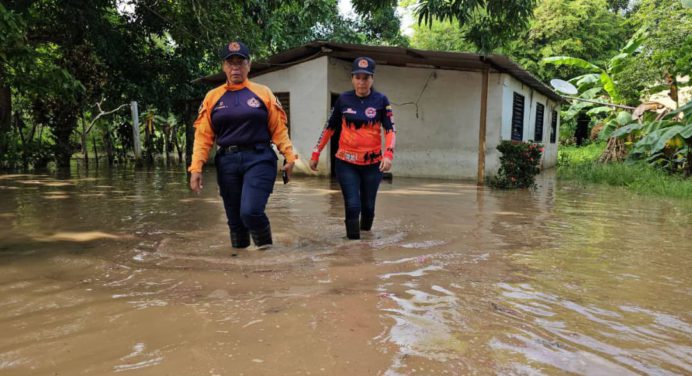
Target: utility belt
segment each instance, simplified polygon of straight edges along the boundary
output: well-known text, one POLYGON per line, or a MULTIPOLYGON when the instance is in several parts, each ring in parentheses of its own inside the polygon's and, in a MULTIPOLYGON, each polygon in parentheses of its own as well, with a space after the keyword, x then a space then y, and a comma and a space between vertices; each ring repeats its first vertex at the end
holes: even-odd
POLYGON ((271 147, 269 143, 260 143, 256 144, 245 144, 235 145, 221 146, 217 146, 217 154, 229 154, 238 152, 243 151, 248 151, 263 150, 271 147))

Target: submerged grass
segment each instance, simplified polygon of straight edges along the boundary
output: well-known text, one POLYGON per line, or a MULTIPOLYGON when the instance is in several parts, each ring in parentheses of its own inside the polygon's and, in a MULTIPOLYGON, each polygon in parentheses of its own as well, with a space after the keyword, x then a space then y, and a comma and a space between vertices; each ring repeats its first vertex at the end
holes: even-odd
POLYGON ((598 159, 605 147, 604 143, 594 143, 583 147, 567 146, 560 146, 558 161, 558 178, 565 180, 625 187, 629 190, 642 194, 679 198, 692 198, 692 179, 686 179, 680 176, 673 176, 661 170, 655 168, 642 161, 628 161, 620 163, 610 163, 606 164, 598 163, 598 159))

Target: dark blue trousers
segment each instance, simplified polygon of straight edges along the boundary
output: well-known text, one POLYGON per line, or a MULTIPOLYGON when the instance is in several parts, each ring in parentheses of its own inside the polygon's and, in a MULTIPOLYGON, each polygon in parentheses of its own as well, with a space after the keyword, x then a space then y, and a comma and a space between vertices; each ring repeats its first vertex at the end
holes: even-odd
POLYGON ((379 169, 379 163, 368 165, 356 165, 337 159, 335 160, 335 172, 341 188, 344 199, 346 220, 354 219, 358 219, 360 214, 365 218, 374 218, 376 196, 383 174, 379 169))
POLYGON ((262 231, 269 226, 269 220, 265 213, 265 208, 269 197, 273 190, 277 174, 277 157, 270 145, 258 144, 254 150, 244 150, 233 152, 217 153, 216 157, 217 179, 224 205, 230 231, 237 234, 247 234, 248 230, 252 232, 262 231))

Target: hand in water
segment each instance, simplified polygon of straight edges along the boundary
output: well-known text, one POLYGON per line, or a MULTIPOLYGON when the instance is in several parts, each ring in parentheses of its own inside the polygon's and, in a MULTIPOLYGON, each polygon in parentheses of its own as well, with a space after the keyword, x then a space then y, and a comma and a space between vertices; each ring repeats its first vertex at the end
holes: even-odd
POLYGON ((191 173, 190 182, 190 189, 194 192, 198 194, 200 194, 203 188, 203 183, 202 174, 198 172, 193 172, 191 173))

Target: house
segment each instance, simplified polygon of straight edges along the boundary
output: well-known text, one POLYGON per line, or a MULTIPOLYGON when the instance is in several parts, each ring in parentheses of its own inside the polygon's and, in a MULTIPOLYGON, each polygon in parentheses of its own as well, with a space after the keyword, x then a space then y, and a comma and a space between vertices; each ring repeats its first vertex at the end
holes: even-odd
MULTIPOLYGON (((275 55, 262 62, 253 62, 250 76, 253 81, 269 86, 281 101, 289 116, 289 130, 294 146, 304 163, 297 165, 298 171, 308 172, 306 163, 325 124, 332 104, 341 92, 352 89, 350 81, 351 61, 359 56, 369 56, 377 62, 374 88, 386 94, 392 104, 397 132, 397 142, 392 172, 395 176, 458 179, 475 179, 482 184, 485 177, 496 173, 499 167, 499 152, 495 149, 501 140, 536 141, 545 145, 542 168, 556 166, 561 96, 505 56, 464 53, 427 51, 396 47, 358 45, 316 41, 275 55)), ((334 140, 321 154, 320 174, 331 174, 337 145, 334 140)), ((226 81, 223 72, 195 80, 216 85, 226 81)))

